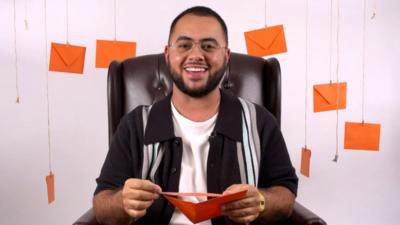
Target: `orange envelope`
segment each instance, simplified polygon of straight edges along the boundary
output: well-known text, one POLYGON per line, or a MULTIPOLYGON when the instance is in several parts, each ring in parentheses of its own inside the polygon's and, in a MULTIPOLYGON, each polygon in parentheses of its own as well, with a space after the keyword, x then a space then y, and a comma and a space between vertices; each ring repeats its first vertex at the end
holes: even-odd
POLYGON ((346 81, 341 83, 330 83, 326 84, 314 85, 313 91, 314 103, 314 112, 318 112, 331 110, 342 109, 346 108, 346 95, 347 85, 346 81))
POLYGON ((136 43, 134 42, 113 41, 105 40, 97 40, 96 43, 96 68, 108 68, 110 63, 114 60, 123 60, 136 55, 136 43))
POLYGON ((246 42, 247 51, 249 55, 258 56, 263 57, 261 56, 266 56, 279 53, 287 52, 287 50, 285 38, 283 25, 278 25, 255 30, 249 31, 244 33, 246 42))
POLYGON ((311 150, 306 148, 302 148, 301 161, 301 166, 300 173, 307 177, 311 176, 310 175, 310 164, 311 154, 311 150))
POLYGON ((66 44, 52 43, 51 46, 50 60, 49 71, 65 72, 83 74, 84 65, 85 57, 85 53, 86 47, 77 46, 66 44))
POLYGON ((381 124, 364 123, 346 122, 345 125, 345 134, 344 147, 345 149, 368 150, 377 151, 379 150, 380 136, 380 130, 381 124))
POLYGON ((197 193, 163 193, 164 197, 174 205, 193 223, 197 223, 220 216, 221 214, 221 207, 226 203, 241 199, 246 196, 247 190, 246 190, 235 193, 223 195, 219 194, 197 193), (216 197, 216 198, 206 201, 198 203, 194 203, 178 199, 171 196, 207 196, 216 197))
POLYGON ((55 195, 54 182, 54 174, 50 172, 51 173, 47 176, 46 177, 47 192, 48 198, 48 204, 52 203, 55 199, 55 195))

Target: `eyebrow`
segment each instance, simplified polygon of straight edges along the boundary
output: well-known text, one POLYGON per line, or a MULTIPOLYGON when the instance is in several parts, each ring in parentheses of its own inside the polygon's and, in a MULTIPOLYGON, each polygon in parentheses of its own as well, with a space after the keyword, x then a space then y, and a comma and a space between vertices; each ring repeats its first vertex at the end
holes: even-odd
MULTIPOLYGON (((177 41, 183 40, 187 40, 194 41, 194 39, 190 37, 186 36, 179 36, 177 39, 177 41)), ((201 42, 207 41, 211 41, 217 43, 219 42, 214 38, 208 37, 209 38, 205 38, 198 40, 201 42)))

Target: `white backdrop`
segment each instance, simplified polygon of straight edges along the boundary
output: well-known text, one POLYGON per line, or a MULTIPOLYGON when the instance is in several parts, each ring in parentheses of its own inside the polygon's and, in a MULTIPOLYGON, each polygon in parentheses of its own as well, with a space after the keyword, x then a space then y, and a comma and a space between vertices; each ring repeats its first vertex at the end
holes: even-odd
MULTIPOLYGON (((86 61, 83 75, 50 72, 48 82, 52 160, 53 167, 56 177, 56 201, 48 206, 44 177, 48 174, 48 146, 45 48, 49 51, 51 42, 66 42, 66 13, 65 0, 47 0, 47 44, 44 35, 44 0, 16 0, 16 32, 20 104, 15 103, 16 93, 13 0, 0 0, 0 191, 1 195, 0 214, 2 224, 15 225, 25 224, 40 225, 46 224, 57 225, 70 224, 90 207, 95 183, 107 150, 106 69, 94 69, 96 39, 114 39, 114 0, 69 0, 69 40, 71 44, 86 46, 86 61), (24 19, 28 20, 28 30, 24 25, 24 19)), ((399 202, 400 167, 398 161, 400 156, 394 136, 399 132, 400 124, 396 115, 400 114, 399 62, 400 48, 400 0, 367 0, 368 14, 376 4, 376 19, 367 21, 365 98, 366 122, 382 123, 380 152, 372 152, 343 150, 344 121, 361 121, 363 0, 341 1, 340 32, 340 79, 348 82, 347 109, 339 112, 339 161, 334 164, 336 112, 312 113, 312 84, 329 82, 329 56, 330 0, 309 0, 309 90, 307 94, 308 102, 308 147, 313 150, 310 179, 300 175, 298 200, 326 220, 328 224, 343 225, 363 224, 368 225, 385 224, 398 225, 395 215, 400 211, 399 202)), ((137 42, 137 55, 160 53, 166 43, 170 22, 181 11, 193 5, 207 5, 219 12, 228 24, 231 50, 235 52, 246 52, 243 32, 264 27, 264 0, 254 1, 227 0, 215 1, 139 1, 117 0, 117 40, 137 42)), ((283 94, 282 111, 282 128, 293 163, 298 171, 300 163, 300 149, 304 144, 305 54, 305 0, 267 0, 267 21, 269 25, 284 24, 289 52, 275 56, 281 61, 283 94)))

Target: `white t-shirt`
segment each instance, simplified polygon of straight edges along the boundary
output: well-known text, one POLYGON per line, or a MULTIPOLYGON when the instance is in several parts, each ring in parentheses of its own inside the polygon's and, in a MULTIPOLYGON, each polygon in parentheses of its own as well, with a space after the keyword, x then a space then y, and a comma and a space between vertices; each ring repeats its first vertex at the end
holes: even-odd
MULTIPOLYGON (((211 118, 203 122, 195 122, 186 118, 179 113, 171 102, 175 135, 182 138, 182 142, 183 150, 179 186, 179 192, 207 192, 207 162, 209 150, 209 137, 214 128, 217 116, 217 114, 211 118)), ((192 224, 180 210, 176 208, 171 219, 170 224, 175 225, 187 225, 192 224)), ((207 197, 191 197, 182 198, 186 201, 196 202, 195 203, 207 200, 207 197)), ((211 225, 211 220, 207 220, 197 224, 201 225, 211 225)))

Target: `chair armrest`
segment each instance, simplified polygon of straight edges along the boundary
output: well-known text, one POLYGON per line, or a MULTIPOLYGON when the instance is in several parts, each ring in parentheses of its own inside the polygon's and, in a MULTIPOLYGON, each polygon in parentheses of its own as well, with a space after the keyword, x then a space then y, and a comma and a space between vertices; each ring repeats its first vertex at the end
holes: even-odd
POLYGON ((293 212, 290 218, 291 222, 296 225, 327 225, 325 221, 321 218, 305 207, 296 201, 294 205, 293 212))
MULTIPOLYGON (((292 215, 289 219, 290 223, 288 224, 299 225, 327 225, 325 221, 308 209, 304 207, 304 206, 297 202, 295 202, 292 215)), ((91 208, 80 217, 77 221, 72 224, 74 225, 101 225, 96 220, 93 208, 91 208)))
POLYGON ((97 221, 95 217, 94 211, 93 208, 91 208, 81 216, 77 221, 72 224, 74 225, 100 225, 97 221))

